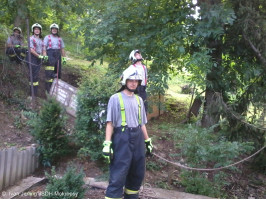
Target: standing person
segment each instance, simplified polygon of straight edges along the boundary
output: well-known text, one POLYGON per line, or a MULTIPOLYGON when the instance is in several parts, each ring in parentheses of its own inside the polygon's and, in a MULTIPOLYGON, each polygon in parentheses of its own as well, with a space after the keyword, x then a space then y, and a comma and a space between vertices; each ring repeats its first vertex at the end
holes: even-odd
MULTIPOLYGON (((39 81, 39 74, 42 62, 42 59, 47 59, 47 55, 45 58, 42 54, 43 49, 42 32, 42 27, 40 24, 36 23, 31 26, 32 35, 30 38, 30 44, 31 60, 28 59, 30 58, 27 58, 28 62, 30 62, 32 71, 33 85, 34 95, 37 96, 39 81)), ((31 87, 31 80, 29 83, 31 87)))
POLYGON ((23 48, 24 44, 23 40, 22 31, 20 27, 14 27, 13 29, 13 33, 12 35, 8 37, 6 44, 6 53, 11 61, 16 61, 17 63, 21 63, 21 61, 25 58, 26 54, 26 50, 27 49, 23 48))
POLYGON ((147 123, 147 119, 142 98, 134 94, 134 93, 141 81, 141 76, 135 68, 129 68, 124 71, 122 81, 122 86, 119 93, 112 95, 108 103, 107 116, 106 136, 103 145, 103 155, 110 161, 111 159, 110 168, 110 175, 109 184, 106 193, 106 198, 122 198, 123 194, 123 188, 125 185, 124 194, 124 198, 130 198, 137 199, 139 195, 139 190, 144 177, 145 169, 145 145, 146 143, 147 153, 151 153, 153 146, 147 132, 145 124, 147 123))
POLYGON ((130 53, 129 57, 129 61, 130 59, 132 63, 133 64, 128 67, 134 67, 138 70, 142 77, 142 79, 141 83, 138 87, 137 90, 137 94, 143 99, 146 113, 147 115, 148 110, 147 95, 146 91, 148 75, 147 71, 147 67, 143 64, 142 63, 143 58, 142 57, 141 52, 138 50, 134 50, 130 53))
POLYGON ((63 64, 66 64, 66 60, 65 53, 64 49, 65 47, 63 40, 59 35, 59 27, 57 24, 53 23, 50 27, 51 34, 46 36, 44 39, 44 45, 43 54, 44 56, 48 56, 48 64, 45 68, 46 80, 46 88, 47 92, 49 92, 53 81, 55 77, 56 78, 61 79, 61 59, 63 64))

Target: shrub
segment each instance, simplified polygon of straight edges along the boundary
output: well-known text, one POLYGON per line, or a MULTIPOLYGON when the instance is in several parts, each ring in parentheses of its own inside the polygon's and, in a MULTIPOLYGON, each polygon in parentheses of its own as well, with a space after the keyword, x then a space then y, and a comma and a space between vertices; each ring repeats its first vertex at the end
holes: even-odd
POLYGON ((111 95, 115 93, 117 89, 117 82, 114 76, 106 76, 106 74, 96 69, 98 71, 92 72, 98 75, 97 76, 85 75, 83 76, 82 81, 79 88, 78 99, 77 116, 75 126, 75 134, 76 142, 80 147, 79 156, 84 157, 89 156, 93 160, 99 159, 101 156, 102 144, 104 140, 105 134, 105 124, 107 111, 107 107, 108 101, 111 95))
MULTIPOLYGON (((208 129, 198 127, 189 125, 188 127, 175 131, 173 137, 176 145, 181 151, 181 155, 186 162, 192 167, 201 168, 215 168, 228 165, 233 163, 235 159, 239 159, 242 154, 250 152, 253 148, 252 143, 248 142, 233 142, 225 140, 225 137, 214 133, 212 128, 208 129)), ((218 171, 212 172, 212 176, 208 177, 208 173, 202 172, 181 172, 181 184, 185 186, 187 192, 221 198, 224 194, 223 188, 227 185, 226 179, 227 175, 222 172, 218 171)), ((237 170, 237 166, 228 168, 237 170)))
POLYGON ((206 166, 209 162, 216 163, 214 167, 218 167, 227 165, 232 163, 233 159, 239 158, 240 155, 244 153, 251 152, 254 148, 253 143, 249 142, 242 142, 244 143, 233 141, 235 142, 227 141, 224 136, 219 136, 213 133, 213 128, 207 129, 189 125, 188 128, 184 128, 175 132, 174 134, 174 138, 176 146, 181 149, 181 154, 186 158, 187 162, 194 166, 206 166))
POLYGON ((225 180, 226 175, 222 172, 218 172, 212 181, 208 180, 207 175, 208 177, 208 173, 201 173, 193 171, 183 171, 180 176, 181 176, 181 184, 186 187, 185 191, 189 193, 204 195, 212 197, 221 198, 226 198, 226 195, 224 190, 223 189, 224 185, 228 184, 225 180))
POLYGON ((32 124, 31 132, 39 144, 37 148, 38 153, 40 154, 40 158, 44 166, 50 166, 54 162, 56 158, 63 155, 68 152, 67 147, 68 140, 63 130, 65 123, 65 118, 63 114, 63 111, 60 105, 56 100, 52 98, 48 98, 48 100, 44 102, 39 114, 32 124))
POLYGON ((84 195, 86 190, 84 186, 85 184, 83 180, 83 179, 85 175, 81 170, 79 173, 76 173, 76 168, 72 167, 68 167, 66 172, 62 178, 56 176, 55 168, 52 168, 51 175, 47 173, 45 173, 45 174, 48 179, 48 183, 45 190, 43 198, 52 199, 80 199, 84 198, 84 195))

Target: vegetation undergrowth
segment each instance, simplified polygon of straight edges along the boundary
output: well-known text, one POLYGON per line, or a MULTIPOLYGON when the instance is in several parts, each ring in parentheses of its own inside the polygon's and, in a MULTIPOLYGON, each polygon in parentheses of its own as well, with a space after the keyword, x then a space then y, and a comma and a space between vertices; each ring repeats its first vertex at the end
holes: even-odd
POLYGON ((107 111, 107 106, 109 98, 113 94, 117 91, 117 78, 111 75, 106 77, 106 72, 100 67, 95 66, 92 73, 97 75, 97 76, 89 74, 84 75, 80 84, 78 96, 78 100, 77 115, 75 126, 75 134, 76 142, 80 147, 78 154, 81 157, 85 157, 89 156, 93 160, 99 159, 103 156, 101 154, 102 144, 104 140, 105 132, 105 123, 107 111))
POLYGON ((81 169, 78 173, 76 168, 74 167, 68 167, 63 177, 57 177, 56 172, 54 166, 51 171, 51 174, 45 173, 46 176, 48 180, 48 183, 44 192, 43 198, 48 199, 80 199, 84 198, 85 192, 86 192, 85 183, 83 179, 85 175, 81 169))
POLYGON ((48 98, 46 102, 45 100, 38 116, 31 122, 32 127, 31 129, 31 133, 34 137, 38 143, 37 150, 40 156, 40 160, 44 166, 50 166, 55 160, 61 156, 66 154, 69 150, 68 145, 68 139, 64 131, 66 117, 60 104, 56 100, 52 98, 48 98))

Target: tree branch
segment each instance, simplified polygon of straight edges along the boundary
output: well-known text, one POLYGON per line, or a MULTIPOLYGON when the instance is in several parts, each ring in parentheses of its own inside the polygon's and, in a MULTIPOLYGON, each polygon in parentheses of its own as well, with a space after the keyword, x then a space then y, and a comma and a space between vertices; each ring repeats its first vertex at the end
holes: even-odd
POLYGON ((266 67, 266 59, 262 56, 260 52, 254 45, 247 37, 244 33, 243 35, 244 39, 248 42, 252 49, 255 53, 259 59, 260 59, 264 66, 265 65, 266 67))

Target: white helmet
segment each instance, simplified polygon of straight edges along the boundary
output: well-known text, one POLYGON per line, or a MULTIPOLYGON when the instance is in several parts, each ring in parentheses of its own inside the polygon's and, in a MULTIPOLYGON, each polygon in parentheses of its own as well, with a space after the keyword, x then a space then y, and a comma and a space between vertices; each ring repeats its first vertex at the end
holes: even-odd
MULTIPOLYGON (((129 58, 129 60, 131 60, 133 64, 137 62, 138 61, 139 61, 135 56, 136 53, 140 53, 140 51, 138 50, 134 50, 130 53, 129 58)), ((141 60, 142 60, 142 59, 141 58, 141 60)))
POLYGON ((122 75, 122 79, 121 83, 123 86, 126 85, 126 80, 138 80, 141 84, 142 78, 142 77, 140 73, 138 73, 137 69, 135 67, 131 66, 132 67, 129 67, 124 71, 122 75))
POLYGON ((20 32, 21 35, 22 31, 20 27, 14 27, 13 29, 13 33, 16 29, 17 30, 20 32))
POLYGON ((50 29, 54 28, 58 29, 59 32, 59 26, 57 24, 53 23, 52 25, 51 23, 50 29))
POLYGON ((36 23, 32 25, 32 33, 34 31, 34 27, 35 29, 36 27, 41 29, 39 30, 42 31, 42 26, 40 24, 36 23))

